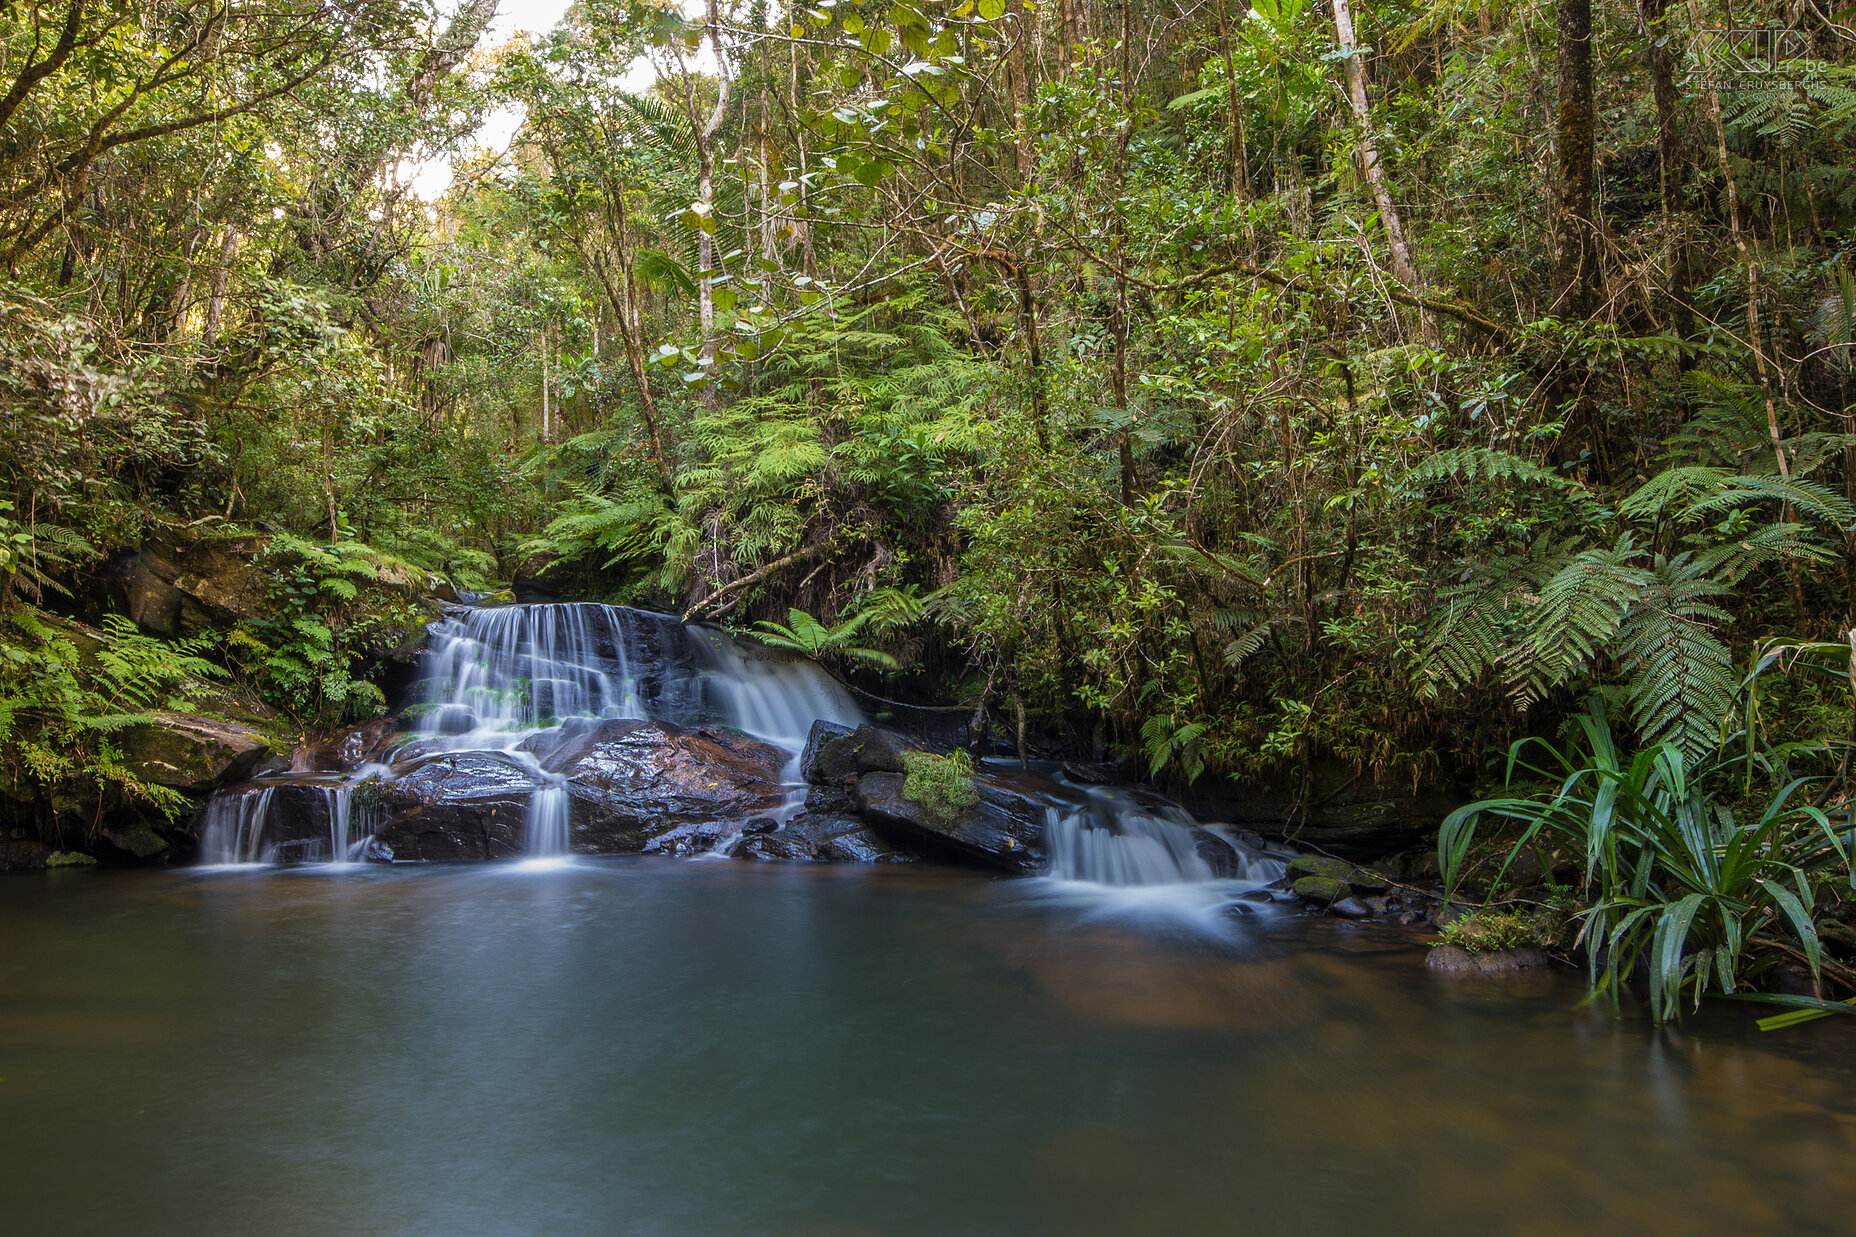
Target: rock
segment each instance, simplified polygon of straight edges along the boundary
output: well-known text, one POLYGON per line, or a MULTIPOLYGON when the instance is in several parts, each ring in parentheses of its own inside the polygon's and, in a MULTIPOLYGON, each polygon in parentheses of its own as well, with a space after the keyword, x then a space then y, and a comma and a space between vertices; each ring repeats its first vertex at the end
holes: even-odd
POLYGON ((795 862, 808 863, 821 861, 810 840, 801 834, 781 830, 747 836, 734 852, 737 857, 766 862, 795 862))
POLYGON ((789 758, 785 750, 732 731, 708 727, 689 729, 658 721, 615 720, 589 724, 576 722, 532 737, 521 746, 538 757, 545 772, 565 777, 569 796, 571 848, 580 853, 618 853, 659 849, 677 853, 698 853, 778 808, 786 800, 782 772, 789 758))
POLYGON ((821 861, 854 863, 905 862, 912 860, 913 856, 897 849, 876 829, 859 817, 847 814, 820 812, 809 809, 797 815, 786 824, 785 832, 807 838, 814 853, 821 861))
POLYGON ((759 835, 773 833, 781 827, 779 823, 774 817, 761 817, 749 821, 743 826, 741 832, 745 835, 759 835))
POLYGON ((372 855, 397 861, 469 860, 517 856, 525 850, 524 828, 531 799, 540 782, 533 772, 501 753, 434 754, 412 762, 410 767, 381 783, 379 793, 389 818, 376 829, 372 855))
POLYGON ((901 755, 915 746, 898 734, 870 725, 861 725, 849 734, 821 735, 818 727, 830 723, 816 723, 807 743, 806 754, 811 758, 808 765, 802 755, 802 774, 808 782, 816 784, 841 783, 853 777, 876 772, 900 774, 906 772, 901 755))
POLYGON ((822 748, 838 740, 850 737, 855 728, 823 719, 816 719, 810 728, 800 759, 800 771, 803 779, 816 785, 841 780, 826 776, 821 769, 816 777, 813 772, 819 769, 819 761, 822 748))
POLYGON ((1330 914, 1349 919, 1363 919, 1369 917, 1374 913, 1367 903, 1356 897, 1348 896, 1328 904, 1327 910, 1330 914))
POLYGON ((1296 896, 1306 901, 1329 905, 1351 898, 1352 890, 1344 881, 1328 876, 1309 875, 1296 878, 1290 886, 1296 896))
POLYGON ((1499 951, 1472 953, 1455 946, 1442 945, 1432 949, 1426 961, 1427 968, 1434 973, 1455 978, 1477 978, 1498 977, 1547 966, 1550 959, 1540 950, 1531 946, 1499 951))
POLYGON ((292 753, 289 768, 290 772, 349 772, 366 763, 382 761, 399 731, 397 721, 391 717, 376 720, 311 736, 292 753))
POLYGON ((922 847, 935 854, 1029 875, 1043 869, 1045 858, 1043 839, 1046 808, 1042 801, 981 774, 974 779, 980 801, 951 822, 932 821, 922 807, 903 796, 904 775, 896 772, 872 772, 861 775, 852 796, 858 811, 894 841, 907 848, 922 847))
POLYGON ((1066 761, 1062 766, 1063 775, 1072 781, 1090 785, 1105 785, 1114 783, 1121 779, 1118 769, 1113 765, 1105 763, 1074 761, 1066 761))
POLYGON ((1418 785, 1415 794, 1410 783, 1377 785, 1341 762, 1322 762, 1276 787, 1200 778, 1181 801, 1200 820, 1217 820, 1254 828, 1269 838, 1304 844, 1328 853, 1366 860, 1397 852, 1433 834, 1442 818, 1471 799, 1462 787, 1443 779, 1418 785))
POLYGON ((177 712, 162 712, 156 722, 125 728, 120 739, 123 762, 131 774, 144 781, 196 794, 220 784, 246 777, 270 747, 267 738, 252 728, 219 719, 177 712))
POLYGON ((152 634, 171 637, 180 633, 182 612, 187 596, 158 573, 142 554, 117 554, 105 576, 111 590, 121 600, 123 610, 129 619, 152 634))
POLYGON ((1345 881, 1354 870, 1354 865, 1348 861, 1316 855, 1300 855, 1289 861, 1286 874, 1292 879, 1307 876, 1319 876, 1345 881))
POLYGON ((1287 866, 1287 873, 1291 879, 1307 876, 1321 876, 1341 881, 1361 892, 1381 892, 1388 888, 1386 880, 1377 874, 1343 859, 1312 855, 1302 855, 1290 860, 1287 866))
MULTIPOLYGON (((35 838, 16 836, 0 839, 0 871, 33 870, 45 867, 55 852, 53 848, 35 838)), ((23 829, 14 832, 23 834, 23 829)))
POLYGON ((1247 866, 1244 857, 1226 840, 1211 832, 1201 829, 1195 830, 1194 843, 1198 856, 1207 863, 1216 879, 1230 879, 1242 876, 1247 866))

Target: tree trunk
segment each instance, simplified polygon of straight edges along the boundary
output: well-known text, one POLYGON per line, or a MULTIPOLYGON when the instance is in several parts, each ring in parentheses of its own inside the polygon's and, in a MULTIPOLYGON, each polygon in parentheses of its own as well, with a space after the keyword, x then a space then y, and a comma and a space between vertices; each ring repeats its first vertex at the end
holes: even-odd
MULTIPOLYGON (((1668 0, 1640 0, 1640 16, 1650 40, 1647 55, 1658 126, 1660 165, 1660 197, 1667 241, 1665 247, 1673 324, 1677 336, 1685 340, 1693 334, 1693 311, 1690 298, 1687 246, 1674 221, 1683 211, 1679 200, 1686 174, 1686 160, 1679 124, 1674 52, 1666 22, 1668 0)), ((1692 362, 1685 353, 1680 363, 1685 370, 1692 362)))
POLYGON ((1332 0, 1338 38, 1345 61, 1347 96, 1359 130, 1358 149, 1362 171, 1372 193, 1387 235, 1395 278, 1414 291, 1422 286, 1407 243, 1400 216, 1392 199, 1373 136, 1365 84, 1363 54, 1359 51, 1348 0, 1332 0))
POLYGON ((1594 207, 1595 118, 1591 50, 1591 0, 1558 0, 1557 12, 1559 98, 1556 125, 1560 202, 1559 250, 1556 256, 1555 285, 1556 311, 1562 316, 1585 316, 1594 305, 1597 282, 1597 237, 1594 207))

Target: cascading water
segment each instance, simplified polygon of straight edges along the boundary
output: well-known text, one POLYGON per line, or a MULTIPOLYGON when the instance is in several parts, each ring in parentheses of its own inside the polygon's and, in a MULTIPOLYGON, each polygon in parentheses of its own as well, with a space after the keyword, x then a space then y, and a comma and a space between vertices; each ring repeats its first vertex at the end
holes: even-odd
POLYGON ((1111 787, 1088 787, 1083 805, 1049 808, 1045 833, 1047 890, 1055 897, 1085 904, 1095 912, 1155 914, 1209 926, 1227 923, 1226 911, 1270 900, 1263 889, 1286 871, 1284 859, 1219 830, 1204 828, 1179 806, 1111 787))
MULTIPOLYGON (((525 826, 527 853, 536 858, 570 854, 569 793, 521 747, 530 736, 571 719, 651 719, 682 725, 721 723, 788 750, 787 780, 796 781, 799 754, 815 719, 855 725, 864 718, 844 688, 811 662, 775 654, 711 628, 686 627, 673 617, 594 603, 558 603, 455 610, 434 628, 419 680, 423 713, 416 738, 426 750, 503 752, 545 781, 531 796, 525 826)), ((797 810, 803 791, 794 791, 786 810, 797 810)))
POLYGON ((274 790, 269 786, 246 791, 221 791, 214 794, 207 803, 201 837, 201 855, 204 863, 216 865, 269 862, 269 855, 263 832, 274 790))

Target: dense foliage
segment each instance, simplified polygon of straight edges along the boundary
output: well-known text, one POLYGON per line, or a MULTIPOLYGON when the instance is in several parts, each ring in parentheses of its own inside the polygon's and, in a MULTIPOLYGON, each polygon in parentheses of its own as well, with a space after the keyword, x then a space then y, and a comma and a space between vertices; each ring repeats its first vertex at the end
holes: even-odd
MULTIPOLYGON (((266 605, 176 658, 212 657, 300 725, 378 709, 368 667, 408 618, 406 580, 479 589, 511 581, 737 624, 903 696, 961 702, 979 726, 1143 764, 1158 779, 1459 785, 1495 773, 1510 741, 1557 730, 1595 692, 1644 768, 1618 758, 1650 802, 1687 802, 1670 781, 1735 742, 1785 750, 1786 774, 1742 778, 1742 801, 1806 778, 1812 809, 1848 816, 1850 689, 1838 679, 1775 678, 1760 709, 1741 708, 1757 641, 1778 635, 1840 647, 1851 625, 1856 504, 1856 36, 1809 4, 1727 11, 1587 0, 1478 6, 1257 0, 1251 7, 1023 0, 819 0, 817 7, 581 0, 556 30, 489 45, 490 0, 438 15, 397 0, 145 0, 106 7, 73 0, 0 13, 0 588, 3 713, 83 729, 102 777, 109 724, 126 706, 92 669, 74 671, 100 700, 72 715, 39 611, 86 613, 85 582, 119 551, 213 534, 261 538, 266 605), (507 151, 479 149, 470 137, 492 116, 520 120, 507 151), (413 170, 439 163, 455 178, 436 201, 415 194, 413 170), (1792 32, 1761 41, 1713 32, 1726 19, 1792 32)), ((1704 974, 1685 962, 1658 1000, 1704 974)))

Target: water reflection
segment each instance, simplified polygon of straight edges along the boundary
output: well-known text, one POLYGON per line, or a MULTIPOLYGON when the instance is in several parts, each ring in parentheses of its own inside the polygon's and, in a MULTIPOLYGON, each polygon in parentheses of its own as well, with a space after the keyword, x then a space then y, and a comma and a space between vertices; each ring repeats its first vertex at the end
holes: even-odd
POLYGON ((1508 987, 1443 985, 1420 968, 1421 945, 1387 930, 1279 915, 1230 919, 1221 933, 1175 931, 1034 896, 1036 887, 929 868, 868 871, 614 859, 537 872, 515 865, 413 872, 118 874, 7 881, 0 906, 0 1127, 8 1232, 267 1233, 980 1234, 1843 1233, 1856 1198, 1856 1092, 1841 1026, 1825 1022, 1763 1037, 1732 1009, 1670 1034, 1577 1005, 1577 980, 1544 973, 1508 987))

